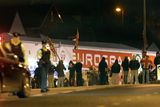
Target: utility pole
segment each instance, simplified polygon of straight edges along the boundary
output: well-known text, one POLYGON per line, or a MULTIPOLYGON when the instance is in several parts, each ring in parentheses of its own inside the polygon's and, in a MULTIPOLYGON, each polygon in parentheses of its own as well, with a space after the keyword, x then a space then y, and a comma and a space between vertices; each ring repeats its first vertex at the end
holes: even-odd
POLYGON ((147 33, 146 26, 146 0, 144 0, 143 3, 143 8, 144 6, 143 11, 143 44, 144 42, 143 47, 143 51, 146 51, 147 45, 147 35, 146 31, 147 33))

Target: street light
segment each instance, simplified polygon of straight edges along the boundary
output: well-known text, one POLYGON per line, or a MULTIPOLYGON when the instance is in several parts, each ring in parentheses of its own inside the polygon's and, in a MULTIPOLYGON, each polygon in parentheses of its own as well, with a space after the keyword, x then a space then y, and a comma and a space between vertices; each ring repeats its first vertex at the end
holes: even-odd
POLYGON ((124 22, 124 10, 122 8, 118 7, 116 7, 115 10, 116 12, 121 14, 121 19, 122 17, 121 21, 122 19, 122 25, 124 22))

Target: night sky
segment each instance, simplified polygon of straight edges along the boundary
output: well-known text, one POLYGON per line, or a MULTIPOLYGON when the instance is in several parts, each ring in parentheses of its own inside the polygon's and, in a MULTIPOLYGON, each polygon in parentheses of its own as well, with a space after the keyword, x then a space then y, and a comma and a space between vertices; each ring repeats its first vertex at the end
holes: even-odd
MULTIPOLYGON (((14 17, 16 12, 18 11, 21 18, 26 31, 29 36, 35 36, 41 33, 45 34, 53 38, 58 39, 66 39, 71 40, 75 35, 77 28, 79 32, 80 41, 89 41, 121 43, 136 47, 141 49, 143 46, 143 0, 84 0, 41 0, 16 0, 12 1, 8 0, 0 0, 0 10, 1 14, 0 19, 0 32, 7 32, 10 28, 14 17), (118 6, 122 7, 124 11, 123 18, 122 22, 122 13, 116 13, 114 9, 118 6), (61 14, 62 20, 58 19, 58 14, 61 14)), ((160 0, 146 0, 147 4, 147 37, 149 46, 154 41, 160 48, 160 5, 160 0)))

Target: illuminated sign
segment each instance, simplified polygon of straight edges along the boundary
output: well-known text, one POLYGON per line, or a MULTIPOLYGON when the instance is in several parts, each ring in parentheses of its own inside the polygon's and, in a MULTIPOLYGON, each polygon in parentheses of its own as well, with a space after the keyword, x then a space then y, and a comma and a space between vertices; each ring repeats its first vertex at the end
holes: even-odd
POLYGON ((99 61, 100 63, 102 57, 105 57, 106 59, 106 61, 109 67, 113 64, 116 59, 118 59, 119 63, 121 64, 123 60, 125 57, 126 56, 128 56, 130 59, 132 56, 132 54, 131 53, 127 53, 113 52, 100 51, 88 50, 73 50, 73 61, 76 62, 76 60, 81 60, 82 63, 84 68, 87 68, 91 66, 95 66, 98 67, 99 61))

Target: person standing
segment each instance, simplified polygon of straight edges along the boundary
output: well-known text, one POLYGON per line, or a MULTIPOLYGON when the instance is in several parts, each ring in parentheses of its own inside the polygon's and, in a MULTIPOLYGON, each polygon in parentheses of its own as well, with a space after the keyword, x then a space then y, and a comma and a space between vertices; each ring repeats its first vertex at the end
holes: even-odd
POLYGON ((69 68, 68 66, 69 72, 69 84, 70 86, 74 86, 75 80, 75 66, 72 60, 71 62, 70 60, 69 64, 69 68))
POLYGON ((135 84, 139 84, 138 77, 138 70, 140 66, 140 64, 138 60, 136 60, 136 56, 134 54, 133 57, 131 61, 130 62, 129 66, 131 70, 131 84, 133 84, 134 83, 134 79, 135 77, 135 84))
POLYGON ((119 84, 119 73, 121 68, 119 62, 118 64, 118 60, 116 59, 114 64, 113 64, 111 68, 112 82, 113 86, 115 84, 119 84))
POLYGON ((156 68, 159 63, 160 65, 160 52, 158 50, 156 53, 156 56, 154 60, 154 64, 156 65, 156 68))
POLYGON ((58 73, 58 87, 64 87, 64 78, 65 80, 64 70, 66 70, 66 69, 63 63, 63 60, 60 60, 56 68, 56 69, 58 73))
POLYGON ((100 85, 106 85, 104 84, 108 83, 108 71, 107 73, 108 66, 105 60, 105 56, 104 58, 103 56, 99 64, 99 65, 98 69, 99 67, 99 73, 100 85))
POLYGON ((75 65, 76 75, 76 80, 77 86, 83 86, 82 72, 82 63, 79 61, 77 61, 75 65))
POLYGON ((52 63, 51 65, 48 72, 48 86, 49 88, 53 88, 54 86, 54 72, 56 68, 52 63))
POLYGON ((143 71, 143 79, 142 83, 144 84, 145 83, 149 83, 149 76, 150 68, 152 65, 152 61, 150 60, 148 55, 146 55, 142 58, 141 63, 143 71))
POLYGON ((51 65, 51 61, 50 60, 51 56, 51 52, 47 47, 47 41, 43 40, 42 43, 42 47, 39 51, 38 49, 37 56, 38 60, 39 60, 38 64, 40 68, 41 78, 41 87, 40 85, 41 89, 41 92, 47 92, 48 91, 47 82, 47 77, 49 69, 51 65))
POLYGON ((40 67, 39 66, 35 69, 34 74, 34 78, 33 79, 35 83, 34 82, 35 88, 40 88, 41 84, 40 86, 41 82, 41 76, 40 67))
POLYGON ((127 84, 128 83, 128 79, 129 65, 129 61, 127 55, 122 62, 122 64, 124 79, 123 77, 124 84, 127 84))
POLYGON ((156 54, 156 56, 154 60, 154 64, 156 68, 155 67, 154 73, 154 77, 153 77, 156 81, 158 77, 157 78, 158 74, 157 76, 157 69, 158 71, 157 67, 160 63, 160 51, 157 51, 156 54))

